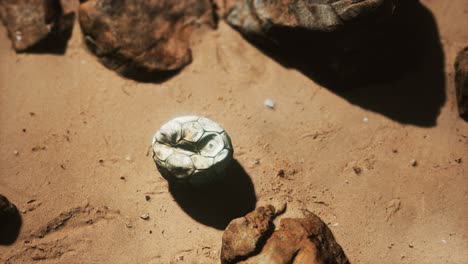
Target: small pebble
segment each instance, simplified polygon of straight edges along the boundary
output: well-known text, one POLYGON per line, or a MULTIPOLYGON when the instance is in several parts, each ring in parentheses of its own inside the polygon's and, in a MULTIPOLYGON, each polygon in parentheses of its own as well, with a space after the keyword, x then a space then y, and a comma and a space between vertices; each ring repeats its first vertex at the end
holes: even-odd
POLYGON ((148 201, 151 199, 150 195, 145 195, 145 200, 148 201))
POLYGON ((357 166, 353 166, 353 170, 357 175, 361 174, 362 170, 361 168, 357 166))
POLYGON ((16 39, 18 42, 22 40, 22 37, 21 32, 16 32, 16 39))
POLYGON ((132 161, 132 159, 130 155, 128 155, 125 157, 126 161, 130 161, 128 162, 132 161))
POLYGON ((369 120, 367 117, 364 117, 363 120, 363 122, 367 123, 369 120))
POLYGON ((150 216, 148 215, 150 214, 143 214, 139 217, 144 220, 148 220, 150 216))
POLYGON ((13 153, 15 156, 19 155, 19 151, 18 150, 14 150, 13 153))
POLYGON ((412 167, 416 167, 418 164, 416 160, 414 159, 413 158, 410 162, 410 163, 412 167))
POLYGON ((274 101, 270 99, 266 99, 264 103, 265 106, 271 109, 274 109, 275 105, 275 102, 274 101))
POLYGON ((126 227, 128 228, 132 228, 133 227, 132 224, 128 223, 126 223, 126 227))
POLYGON ((256 159, 254 160, 254 164, 258 165, 259 163, 260 165, 260 160, 256 159))
POLYGON ((339 225, 339 223, 335 223, 331 226, 336 227, 340 226, 339 225))
POLYGON ((285 176, 285 173, 283 169, 280 169, 277 174, 277 176, 281 177, 282 178, 286 177, 285 176))
POLYGON ((125 180, 126 178, 123 176, 120 177, 121 180, 125 180))
POLYGON ((443 240, 442 238, 441 243, 445 245, 447 244, 447 241, 444 239, 443 240))

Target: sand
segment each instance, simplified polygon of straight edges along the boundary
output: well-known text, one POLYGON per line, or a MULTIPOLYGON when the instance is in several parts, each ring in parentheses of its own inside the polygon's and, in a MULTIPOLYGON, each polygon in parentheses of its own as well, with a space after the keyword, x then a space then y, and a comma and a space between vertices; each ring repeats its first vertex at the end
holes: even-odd
POLYGON ((442 72, 445 78, 439 93, 425 92, 422 80, 429 77, 422 66, 386 84, 375 84, 341 95, 319 85, 293 68, 286 68, 247 42, 233 29, 221 22, 217 30, 199 29, 193 38, 193 62, 179 74, 163 83, 141 83, 121 77, 104 67, 84 48, 79 27, 75 27, 65 55, 37 54, 17 54, 11 49, 4 26, 0 28, 0 191, 20 209, 22 218, 21 231, 14 245, 0 246, 0 263, 219 263, 222 229, 219 219, 228 214, 234 205, 212 207, 209 200, 202 200, 210 215, 197 214, 176 200, 155 168, 150 151, 151 137, 162 124, 176 116, 190 114, 206 116, 221 124, 232 138, 239 177, 243 177, 243 183, 232 188, 224 199, 238 202, 237 213, 259 204, 288 201, 286 216, 297 216, 304 209, 316 213, 329 225, 352 263, 467 263, 468 254, 468 124, 458 117, 454 96, 453 65, 457 52, 468 43, 468 6, 464 0, 449 1, 425 0, 424 5, 434 14, 444 54, 442 72), (274 110, 263 106, 266 99, 275 101, 274 110), (436 103, 424 103, 431 94, 443 96, 431 99, 436 103), (396 93, 380 93, 379 89, 394 89, 396 93), (421 95, 408 92, 413 86, 421 95), (277 176, 284 169, 284 177, 277 176), (148 213, 149 219, 140 218, 148 213))

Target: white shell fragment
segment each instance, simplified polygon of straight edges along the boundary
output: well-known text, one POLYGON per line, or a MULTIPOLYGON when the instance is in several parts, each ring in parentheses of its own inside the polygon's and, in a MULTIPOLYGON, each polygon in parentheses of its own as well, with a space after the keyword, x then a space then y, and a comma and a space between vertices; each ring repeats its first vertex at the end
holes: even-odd
POLYGON ((154 135, 152 144, 153 148, 153 157, 158 169, 166 180, 172 183, 188 183, 192 185, 202 185, 213 181, 223 176, 233 157, 233 149, 231 140, 222 127, 213 121, 205 117, 189 116, 184 116, 173 119, 162 126, 158 132, 154 135))
POLYGON ((275 102, 274 101, 270 99, 266 99, 264 103, 265 106, 271 109, 274 109, 275 105, 275 102))

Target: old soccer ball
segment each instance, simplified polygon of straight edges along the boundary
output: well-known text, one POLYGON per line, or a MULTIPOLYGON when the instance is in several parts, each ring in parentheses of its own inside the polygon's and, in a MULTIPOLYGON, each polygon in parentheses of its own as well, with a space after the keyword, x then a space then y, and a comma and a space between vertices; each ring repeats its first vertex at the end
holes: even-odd
POLYGON ((221 180, 233 158, 233 150, 231 139, 221 126, 208 118, 195 116, 183 116, 171 120, 162 126, 158 132, 154 135, 152 143, 153 151, 153 158, 159 171, 166 180, 172 184, 187 184, 197 186, 203 185, 221 180))

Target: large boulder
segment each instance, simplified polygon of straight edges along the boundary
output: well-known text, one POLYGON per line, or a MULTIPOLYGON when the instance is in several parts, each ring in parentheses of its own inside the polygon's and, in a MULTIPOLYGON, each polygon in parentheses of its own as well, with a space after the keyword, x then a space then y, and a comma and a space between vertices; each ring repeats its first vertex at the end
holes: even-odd
POLYGON ((278 1, 260 0, 239 0, 226 2, 225 10, 228 12, 225 14, 227 22, 237 28, 242 32, 248 34, 259 34, 267 36, 275 30, 280 29, 301 29, 309 31, 315 31, 330 32, 339 30, 340 28, 359 23, 374 23, 380 20, 388 18, 393 12, 396 6, 397 0, 291 0, 282 0, 278 1))
POLYGON ((220 15, 233 27, 262 50, 276 59, 285 66, 296 68, 320 83, 330 88, 337 87, 346 87, 379 79, 394 78, 396 71, 401 71, 407 63, 408 59, 407 54, 413 54, 415 41, 420 33, 419 13, 415 10, 421 9, 417 0, 282 0, 275 1, 261 0, 218 0, 220 15))
POLYGON ((456 89, 457 103, 459 111, 460 116, 467 120, 468 120, 468 47, 465 47, 458 55, 456 59, 455 66, 455 85, 456 89))
POLYGON ((57 48, 63 51, 69 38, 70 38, 74 19, 74 13, 69 0, 42 0, 2 0, 0 3, 0 18, 7 28, 9 38, 11 39, 14 49, 18 52, 36 48, 42 44, 43 51, 53 51, 57 48))
POLYGON ((298 264, 349 264, 349 261, 341 247, 334 238, 332 233, 325 223, 317 216, 311 213, 307 213, 303 218, 297 219, 285 218, 280 220, 280 228, 273 232, 274 228, 272 222, 277 213, 271 205, 264 207, 260 207, 255 211, 246 215, 246 217, 233 220, 227 227, 223 236, 221 259, 222 264, 236 263, 249 264, 285 264, 289 263, 298 264))
POLYGON ((90 49, 100 60, 106 66, 126 76, 134 77, 134 75, 149 74, 179 70, 191 62, 190 39, 193 30, 197 25, 206 24, 215 27, 211 2, 207 0, 170 0, 152 1, 130 0, 84 0, 79 9, 79 20, 87 44, 90 49))

